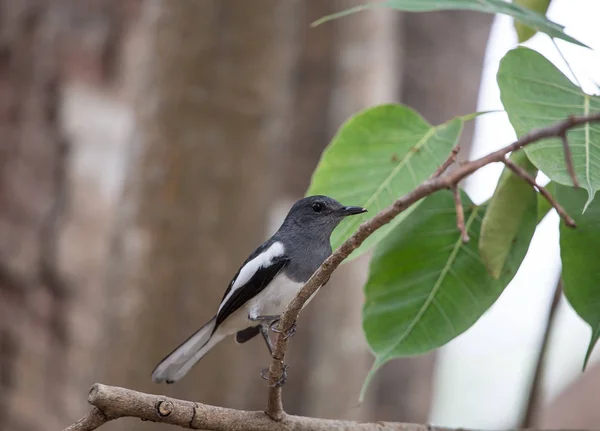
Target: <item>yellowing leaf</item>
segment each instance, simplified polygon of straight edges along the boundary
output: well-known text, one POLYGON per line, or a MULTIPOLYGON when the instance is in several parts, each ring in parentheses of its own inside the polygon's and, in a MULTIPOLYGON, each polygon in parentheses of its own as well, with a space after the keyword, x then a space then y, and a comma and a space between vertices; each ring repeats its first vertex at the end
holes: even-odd
MULTIPOLYGON (((499 278, 511 249, 513 241, 521 228, 522 223, 526 222, 536 224, 537 204, 536 191, 527 183, 505 167, 482 222, 481 233, 479 241, 479 251, 489 273, 495 279, 499 278)), ((519 151, 512 154, 510 158, 514 163, 520 166, 535 177, 537 170, 531 163, 524 152, 519 151)))
MULTIPOLYGON (((550 4, 551 0, 513 0, 514 3, 529 9, 540 14, 540 15, 545 16, 550 4)), ((514 25, 517 32, 519 44, 520 43, 524 42, 534 36, 537 30, 524 24, 519 21, 515 20, 514 25)))

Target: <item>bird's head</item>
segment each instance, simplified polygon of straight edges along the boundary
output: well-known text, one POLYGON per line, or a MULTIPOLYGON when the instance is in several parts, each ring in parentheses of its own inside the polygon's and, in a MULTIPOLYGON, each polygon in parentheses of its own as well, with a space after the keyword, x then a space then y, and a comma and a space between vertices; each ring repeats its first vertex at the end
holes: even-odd
POLYGON ((355 206, 345 206, 333 198, 321 195, 316 195, 304 198, 296 202, 289 211, 284 224, 293 225, 308 229, 313 232, 317 229, 321 229, 321 234, 326 235, 330 235, 335 228, 345 217, 363 213, 368 211, 364 208, 355 206))

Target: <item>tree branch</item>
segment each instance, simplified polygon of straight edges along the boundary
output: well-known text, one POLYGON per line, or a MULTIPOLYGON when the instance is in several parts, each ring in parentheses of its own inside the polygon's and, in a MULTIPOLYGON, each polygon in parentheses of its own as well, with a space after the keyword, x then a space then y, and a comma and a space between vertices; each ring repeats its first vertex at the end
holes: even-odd
POLYGON ((534 426, 536 416, 541 406, 543 388, 542 383, 543 375, 546 368, 550 337, 556 323, 556 315, 560 301, 562 292, 562 274, 561 274, 556 286, 548 314, 540 346, 536 360, 535 369, 531 384, 527 405, 521 424, 522 428, 530 428, 534 426))
POLYGON ((64 431, 91 431, 96 429, 113 418, 108 418, 99 408, 95 407, 92 411, 75 423, 66 428, 64 431))
POLYGON ((92 431, 109 421, 125 417, 130 417, 152 422, 170 424, 184 428, 220 431, 322 431, 336 429, 368 431, 372 430, 401 431, 455 431, 449 428, 420 424, 389 422, 364 423, 360 422, 317 418, 289 415, 281 422, 274 421, 263 412, 237 410, 177 399, 165 396, 142 393, 133 390, 95 383, 91 388, 88 399, 89 403, 95 406, 91 412, 74 424, 63 431, 92 431))
POLYGON ((564 152, 565 162, 574 187, 579 188, 579 184, 576 175, 573 164, 571 150, 568 143, 567 134, 565 130, 560 136, 562 143, 564 152))
MULTIPOLYGON (((270 367, 270 384, 266 413, 275 420, 281 420, 286 417, 282 405, 281 386, 272 385, 281 378, 283 371, 283 362, 288 342, 283 333, 295 323, 302 308, 306 302, 341 263, 345 259, 367 239, 372 233, 392 220, 404 210, 421 199, 441 189, 450 189, 463 179, 482 167, 495 162, 505 162, 507 154, 543 139, 555 137, 559 137, 572 128, 591 122, 600 122, 600 112, 585 116, 573 116, 547 127, 530 131, 508 146, 473 161, 466 162, 455 170, 443 176, 433 176, 369 220, 362 223, 356 232, 331 255, 310 278, 292 302, 288 305, 279 322, 279 330, 284 330, 277 335, 272 361, 270 367)), ((447 167, 445 163, 438 171, 443 172, 447 167)), ((550 203, 556 202, 550 197, 550 203)), ((548 199, 549 194, 543 195, 548 199)))
POLYGON ((465 227, 464 210, 461 199, 460 192, 457 185, 454 185, 452 188, 453 196, 456 209, 457 225, 458 230, 461 234, 461 238, 463 243, 468 243, 470 239, 467 232, 465 227))
POLYGON ((63 431, 92 431, 108 421, 124 417, 132 417, 147 421, 170 424, 185 428, 221 431, 265 431, 312 430, 316 431, 338 429, 353 430, 444 431, 452 431, 447 428, 416 424, 384 422, 370 423, 316 418, 288 415, 283 422, 272 421, 264 412, 236 410, 176 399, 160 395, 147 394, 123 388, 96 384, 90 390, 88 401, 95 407, 88 415, 63 431))
POLYGON ((524 169, 513 162, 509 158, 504 158, 503 163, 518 176, 530 184, 540 192, 545 199, 549 202, 552 207, 554 207, 567 226, 572 227, 577 227, 575 222, 545 188, 539 185, 533 177, 524 169))
POLYGON ((460 151, 460 145, 456 145, 451 152, 449 156, 444 162, 435 172, 432 177, 435 178, 439 177, 454 163, 455 163, 457 156, 460 151))

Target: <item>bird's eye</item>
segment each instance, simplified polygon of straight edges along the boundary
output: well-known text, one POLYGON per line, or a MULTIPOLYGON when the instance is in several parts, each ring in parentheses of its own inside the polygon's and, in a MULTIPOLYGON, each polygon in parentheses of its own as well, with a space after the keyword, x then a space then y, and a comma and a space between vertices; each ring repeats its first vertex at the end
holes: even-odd
POLYGON ((317 202, 312 205, 313 210, 318 213, 319 212, 321 212, 323 208, 323 206, 322 204, 317 202))

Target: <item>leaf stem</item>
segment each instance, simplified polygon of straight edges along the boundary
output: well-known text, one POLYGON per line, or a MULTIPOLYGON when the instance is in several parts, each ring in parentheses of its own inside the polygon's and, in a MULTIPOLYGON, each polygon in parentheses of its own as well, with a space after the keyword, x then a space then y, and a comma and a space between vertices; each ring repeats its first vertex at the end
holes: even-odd
POLYGON ((453 196, 456 209, 457 227, 461 235, 461 239, 464 244, 468 243, 470 239, 466 229, 465 224, 464 211, 461 199, 460 192, 457 185, 453 185, 452 190, 453 196))
POLYGON ((573 163, 572 157, 572 153, 568 143, 566 131, 560 135, 561 140, 563 145, 565 161, 566 166, 572 181, 574 187, 579 188, 580 186, 577 179, 573 163))

